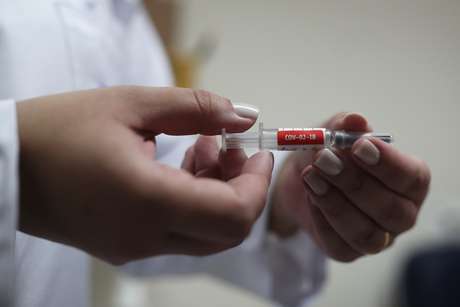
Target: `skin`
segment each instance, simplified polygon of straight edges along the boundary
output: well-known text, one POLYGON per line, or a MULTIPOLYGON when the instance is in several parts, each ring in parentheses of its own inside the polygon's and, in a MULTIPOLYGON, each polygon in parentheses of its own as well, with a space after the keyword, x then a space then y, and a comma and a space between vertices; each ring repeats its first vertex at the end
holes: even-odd
MULTIPOLYGON (((370 140, 380 151, 380 159, 376 165, 368 165, 352 153, 363 140, 356 141, 351 150, 334 150, 335 155, 343 162, 344 168, 340 174, 331 176, 324 173, 314 163, 320 153, 308 153, 300 152, 292 154, 287 160, 276 181, 273 196, 273 205, 271 224, 272 230, 282 237, 287 237, 299 231, 306 231, 326 254, 339 261, 349 262, 368 254, 378 253, 392 243, 394 239, 414 226, 421 206, 428 192, 430 181, 430 171, 426 163, 413 156, 400 152, 395 146, 387 144, 377 139, 370 140), (310 171, 327 182, 329 187, 325 195, 317 195, 302 179, 310 171), (386 245, 385 232, 390 234, 390 242, 386 245)), ((331 129, 354 131, 372 131, 364 117, 355 113, 341 113, 330 119, 324 126, 331 129)))
MULTIPOLYGON (((77 247, 113 264, 120 264, 131 260, 164 254, 208 255, 236 246, 245 238, 264 207, 273 164, 272 155, 264 151, 249 158, 239 149, 220 153, 214 136, 224 127, 230 132, 241 132, 253 125, 254 120, 237 116, 228 100, 208 92, 168 88, 119 87, 72 93, 33 99, 17 104, 20 142, 20 210, 19 229, 27 233, 77 247), (174 135, 203 134, 185 154, 181 170, 170 168, 155 161, 155 136, 161 133, 174 135)), ((300 231, 306 231, 322 250, 333 259, 348 262, 367 254, 379 252, 385 247, 385 232, 390 233, 392 240, 415 224, 417 214, 428 192, 430 173, 425 163, 416 158, 398 151, 395 147, 374 139, 372 143, 380 150, 380 161, 369 167, 352 153, 362 140, 358 141, 351 150, 334 152, 344 164, 343 172, 332 177, 324 173, 313 164, 319 153, 296 152, 289 157, 280 171, 273 190, 270 229, 281 237, 288 237, 300 231), (326 195, 317 195, 302 179, 310 171, 327 181, 329 187, 326 195)), ((371 131, 366 119, 360 115, 341 113, 330 119, 324 126, 331 129, 358 131, 371 131)))
POLYGON ((237 245, 245 238, 264 207, 273 165, 273 156, 267 152, 261 152, 249 158, 235 158, 233 154, 221 155, 216 163, 211 165, 200 158, 208 155, 205 142, 198 140, 193 161, 189 158, 184 160, 184 169, 174 169, 155 161, 155 136, 161 133, 173 135, 200 134, 208 135, 219 134, 222 128, 235 132, 241 132, 253 125, 254 119, 240 117, 235 113, 229 100, 207 92, 173 88, 117 87, 105 89, 77 92, 32 99, 17 104, 20 147, 20 206, 19 229, 24 232, 76 247, 113 264, 121 264, 132 260, 163 254, 205 255, 222 251, 237 245))

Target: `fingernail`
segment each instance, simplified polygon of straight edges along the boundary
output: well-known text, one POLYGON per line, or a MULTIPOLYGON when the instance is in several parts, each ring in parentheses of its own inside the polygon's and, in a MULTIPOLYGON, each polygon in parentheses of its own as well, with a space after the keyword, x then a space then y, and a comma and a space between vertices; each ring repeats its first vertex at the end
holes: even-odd
POLYGON ((256 107, 252 105, 241 103, 234 103, 233 106, 235 113, 239 116, 245 118, 256 120, 258 117, 259 113, 259 109, 256 107))
POLYGON ((373 143, 366 139, 365 139, 359 143, 353 151, 353 154, 358 157, 361 161, 369 165, 376 165, 379 161, 380 157, 380 153, 379 150, 373 143))
POLYGON ((332 176, 337 175, 343 170, 343 164, 341 160, 330 150, 326 148, 326 149, 321 150, 321 151, 318 157, 314 163, 314 165, 318 167, 320 169, 325 173, 332 176))
POLYGON ((328 184, 316 174, 312 171, 311 171, 306 174, 305 174, 303 178, 304 180, 313 191, 316 194, 321 196, 322 195, 326 194, 328 190, 328 184))

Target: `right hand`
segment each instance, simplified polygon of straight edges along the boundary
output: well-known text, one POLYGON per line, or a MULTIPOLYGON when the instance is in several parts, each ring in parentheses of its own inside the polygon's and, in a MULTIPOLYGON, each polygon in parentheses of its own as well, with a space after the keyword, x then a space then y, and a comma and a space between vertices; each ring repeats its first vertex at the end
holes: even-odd
MULTIPOLYGON (((410 229, 415 225, 418 213, 428 192, 430 183, 430 171, 426 163, 413 156, 403 152, 394 146, 374 138, 361 138, 348 149, 323 149, 318 152, 295 152, 280 171, 277 182, 273 190, 274 200, 272 204, 272 221, 277 221, 275 229, 302 230, 306 231, 326 254, 338 261, 349 262, 364 256, 381 252, 392 244, 393 240, 410 229)), ((329 120, 324 126, 329 129, 337 130, 371 132, 367 119, 357 113, 340 113, 329 120)))
MULTIPOLYGON (((253 125, 255 119, 238 116, 228 100, 207 92, 173 88, 118 87, 98 90, 85 91, 31 99, 17 104, 20 145, 20 210, 19 229, 24 232, 76 247, 114 264, 161 254, 179 254, 204 255, 219 252, 237 245, 245 238, 264 207, 273 164, 271 155, 264 151, 243 161, 237 173, 225 178, 209 178, 197 177, 184 170, 174 169, 155 161, 155 136, 162 133, 173 135, 200 134, 210 135, 219 134, 223 127, 230 132, 241 132, 253 125)), ((232 173, 228 170, 221 173, 232 173)))

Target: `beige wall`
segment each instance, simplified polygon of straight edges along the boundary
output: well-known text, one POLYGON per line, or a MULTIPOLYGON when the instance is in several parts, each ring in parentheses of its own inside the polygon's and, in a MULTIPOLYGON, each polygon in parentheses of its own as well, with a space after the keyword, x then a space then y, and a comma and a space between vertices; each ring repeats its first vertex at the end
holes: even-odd
MULTIPOLYGON (((460 129, 459 117, 460 77, 460 1, 420 0, 404 1, 312 0, 308 1, 246 0, 181 0, 184 10, 180 30, 183 47, 191 47, 202 32, 211 32, 219 38, 219 45, 214 55, 201 71, 200 86, 237 100, 257 105, 264 111, 262 117, 267 127, 313 126, 339 111, 347 110, 365 113, 376 130, 392 132, 396 137, 398 148, 426 159, 433 171, 432 191, 415 230, 399 240, 394 248, 380 255, 364 259, 348 265, 332 263, 328 284, 313 306, 388 306, 400 265, 412 248, 426 245, 443 239, 446 231, 440 222, 445 213, 458 212, 447 207, 459 207, 460 146, 456 136, 460 129)), ((150 297, 149 302, 156 306, 218 306, 217 301, 232 301, 239 306, 255 306, 253 297, 247 295, 235 296, 235 290, 227 290, 201 277, 190 281, 162 282, 138 285, 124 279, 116 281, 150 297)), ((451 217, 449 222, 455 226, 458 219, 451 217)))

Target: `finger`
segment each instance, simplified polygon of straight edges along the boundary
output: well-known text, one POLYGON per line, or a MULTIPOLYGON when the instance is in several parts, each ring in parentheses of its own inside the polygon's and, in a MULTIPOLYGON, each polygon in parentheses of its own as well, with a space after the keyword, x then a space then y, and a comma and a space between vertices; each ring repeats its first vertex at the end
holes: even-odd
POLYGON ((271 179, 274 163, 274 158, 272 153, 268 151, 261 151, 250 157, 243 165, 240 175, 231 179, 228 183, 232 186, 236 193, 245 204, 250 207, 252 212, 251 216, 257 219, 265 206, 268 189, 271 179))
POLYGON ((209 241, 220 242, 227 244, 235 244, 241 242, 248 234, 253 224, 264 208, 273 166, 273 162, 271 154, 267 152, 260 152, 246 161, 239 176, 234 178, 227 183, 207 178, 195 178, 182 171, 176 170, 161 164, 155 164, 154 171, 144 173, 148 177, 144 180, 146 197, 158 208, 164 208, 166 212, 172 211, 176 213, 172 218, 170 225, 172 231, 178 233, 188 233, 194 237, 209 241), (152 185, 157 188, 152 190, 152 185))
POLYGON ((315 231, 315 236, 324 252, 332 258, 338 261, 345 262, 350 262, 362 256, 361 254, 356 251, 343 240, 337 233, 329 224, 321 212, 317 207, 313 206, 309 206, 310 214, 312 218, 314 233, 315 231))
MULTIPOLYGON (((372 131, 372 130, 364 116, 358 113, 346 112, 342 112, 337 114, 328 120, 323 126, 328 129, 335 130, 340 130, 362 132, 368 132, 372 131)), ((299 160, 301 161, 310 161, 311 153, 306 154, 302 152, 300 152, 297 154, 306 158, 299 160)), ((314 150, 313 153, 317 152, 317 150, 314 150)), ((302 165, 302 168, 306 166, 307 165, 302 165)))
POLYGON ((383 184, 373 176, 358 166, 348 154, 340 151, 333 151, 329 149, 322 149, 315 157, 313 164, 319 175, 333 186, 340 190, 354 205, 371 218, 384 229, 393 233, 397 234, 407 230, 413 226, 415 222, 417 213, 417 207, 412 201, 396 193, 383 184))
POLYGON ((315 206, 319 208, 325 218, 331 226, 339 235, 339 236, 357 251, 363 254, 373 254, 381 251, 385 244, 386 232, 361 211, 357 208, 338 190, 322 178, 319 173, 310 166, 306 168, 302 174, 304 179, 305 185, 309 193, 310 200, 315 206))
POLYGON ((339 113, 326 122, 325 127, 329 129, 336 130, 356 131, 369 132, 373 130, 369 125, 365 117, 358 113, 347 112, 339 113))
POLYGON ((225 151, 220 151, 219 156, 219 162, 223 181, 224 180, 228 180, 237 176, 240 174, 243 167, 248 158, 243 149, 232 149, 225 151))
MULTIPOLYGON (((324 123, 323 126, 328 129, 335 130, 340 130, 362 132, 368 132, 372 131, 372 129, 363 115, 358 113, 342 112, 337 114, 324 123)), ((301 152, 293 153, 299 158, 297 159, 300 169, 299 167, 299 171, 309 164, 312 156, 318 150, 314 150, 311 152, 301 152)))
POLYGON ((184 158, 181 165, 181 168, 192 174, 194 174, 195 170, 195 149, 194 145, 188 148, 184 156, 184 158))
POLYGON ((234 108, 231 102, 227 99, 206 91, 180 88, 165 88, 135 87, 131 86, 119 88, 120 96, 122 100, 126 100, 131 102, 135 112, 135 128, 143 130, 148 130, 158 134, 162 133, 174 135, 202 134, 207 135, 213 135, 220 134, 223 127, 230 132, 240 132, 246 130, 252 126, 257 118, 258 114, 256 109, 249 109, 248 107, 234 108))
POLYGON ((423 201, 427 194, 430 182, 430 171, 426 163, 414 157, 402 153, 393 146, 377 139, 361 139, 356 142, 352 148, 353 157, 355 162, 363 169, 370 173, 388 187, 393 190, 407 197, 413 201, 419 206, 423 201))
POLYGON ((218 160, 218 155, 219 151, 217 143, 215 137, 211 136, 200 136, 196 142, 194 147, 195 155, 195 167, 194 172, 195 176, 200 177, 216 178, 220 178, 220 170, 218 160))

